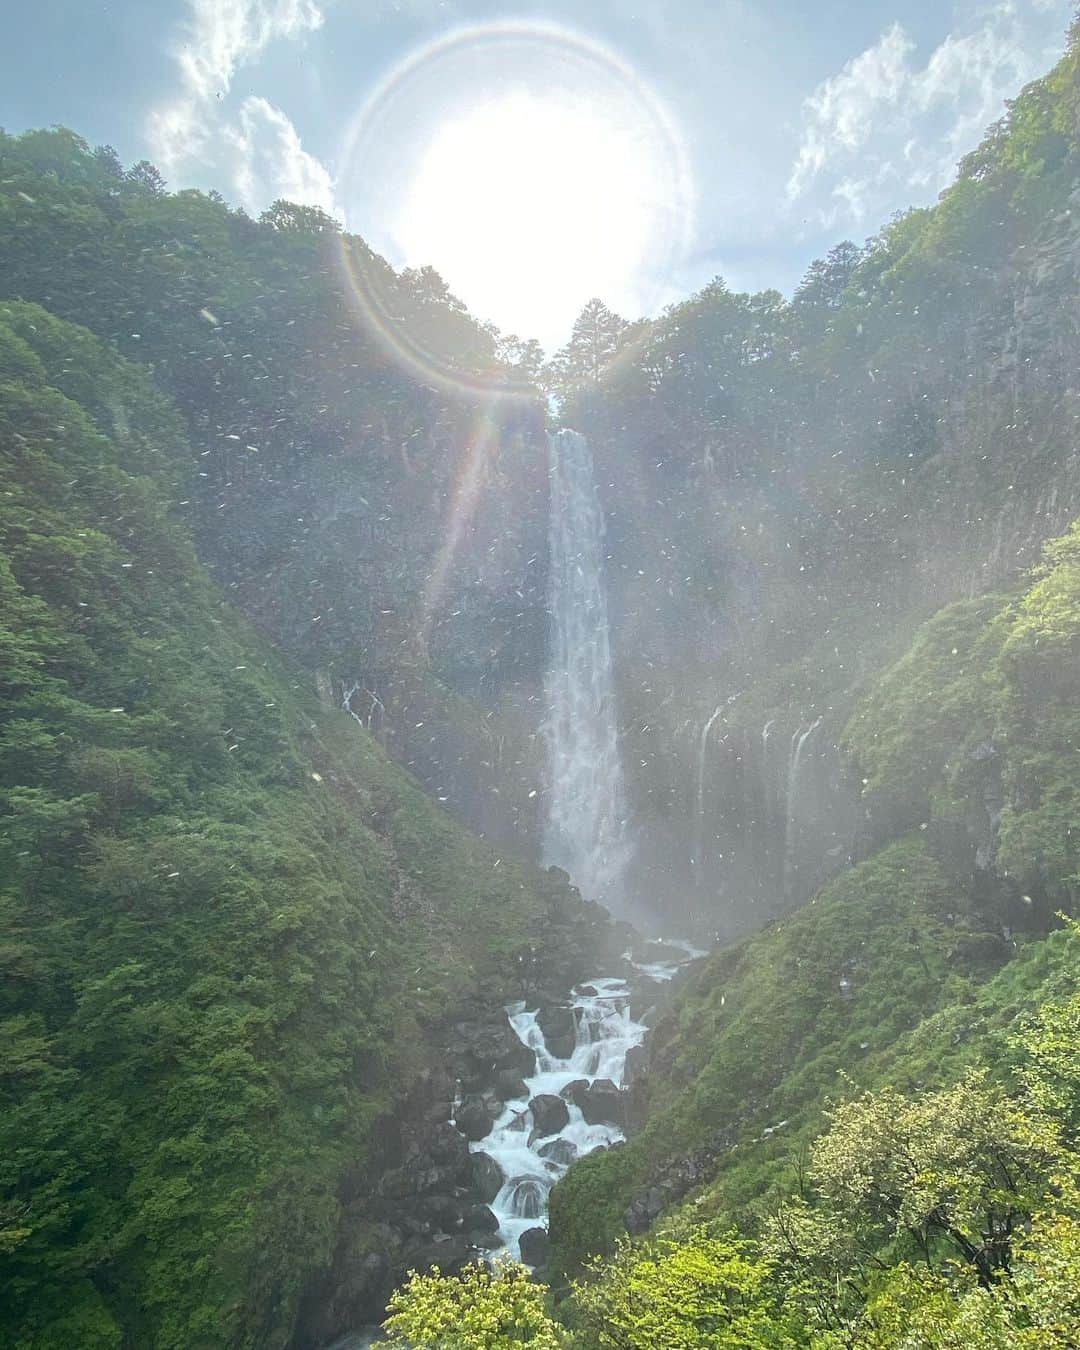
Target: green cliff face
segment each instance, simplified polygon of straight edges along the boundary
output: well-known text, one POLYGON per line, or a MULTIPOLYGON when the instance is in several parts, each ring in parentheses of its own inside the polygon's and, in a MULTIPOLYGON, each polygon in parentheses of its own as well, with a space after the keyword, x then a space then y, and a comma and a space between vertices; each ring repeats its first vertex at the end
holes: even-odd
POLYGON ((569 890, 468 837, 347 714, 317 702, 310 675, 275 653, 213 584, 195 558, 178 499, 189 452, 178 416, 145 375, 93 336, 31 303, 0 304, 0 585, 4 594, 0 635, 1 1011, 0 1254, 4 1344, 29 1347, 285 1345, 305 1289, 329 1267, 341 1233, 346 1174, 378 1176, 387 1132, 375 1132, 434 1059, 438 1028, 466 998, 516 993, 523 954, 552 952, 552 934, 565 932, 583 960, 592 930, 566 928, 579 912, 569 890))

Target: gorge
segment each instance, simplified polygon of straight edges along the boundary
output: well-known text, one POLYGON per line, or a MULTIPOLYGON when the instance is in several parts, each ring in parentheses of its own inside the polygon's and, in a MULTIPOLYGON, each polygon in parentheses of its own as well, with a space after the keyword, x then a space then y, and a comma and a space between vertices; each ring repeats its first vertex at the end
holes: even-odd
POLYGON ((591 301, 552 360, 472 316, 432 268, 396 268, 319 208, 279 202, 257 218, 57 128, 0 137, 0 1345, 23 1350, 320 1350, 376 1326, 387 1343, 448 1350, 757 1346, 865 1350, 1071 1350, 1079 1338, 1080 905, 1080 328, 1080 33, 1054 68, 1013 100, 939 199, 817 259, 793 294, 734 292, 720 279, 640 322, 591 301), (503 1341, 460 1339, 488 1317, 503 1341))

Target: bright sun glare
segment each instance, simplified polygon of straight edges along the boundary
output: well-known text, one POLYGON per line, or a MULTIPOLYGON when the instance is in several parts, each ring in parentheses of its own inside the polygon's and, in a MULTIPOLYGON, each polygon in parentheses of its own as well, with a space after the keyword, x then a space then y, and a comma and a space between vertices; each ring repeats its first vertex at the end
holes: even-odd
POLYGON ((652 161, 652 148, 600 108, 521 91, 477 106, 439 128, 423 154, 397 220, 397 234, 408 261, 433 260, 474 311, 507 329, 553 342, 564 336, 575 312, 593 292, 622 303, 633 302, 650 241, 657 229, 658 203, 650 197, 652 185, 664 177, 652 161))
POLYGON ((690 229, 690 196, 681 141, 664 107, 621 60, 577 34, 534 26, 492 26, 469 30, 415 54, 387 78, 351 127, 344 151, 347 222, 398 265, 432 264, 476 315, 522 337, 537 337, 550 350, 565 341, 576 313, 593 294, 634 318, 666 299, 690 229))

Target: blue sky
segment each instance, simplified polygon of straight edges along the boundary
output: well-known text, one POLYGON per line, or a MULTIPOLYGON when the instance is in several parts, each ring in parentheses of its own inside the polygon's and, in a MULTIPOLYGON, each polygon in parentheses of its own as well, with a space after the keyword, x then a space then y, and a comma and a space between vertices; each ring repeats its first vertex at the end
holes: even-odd
POLYGON ((792 288, 812 259, 844 236, 861 240, 904 206, 931 201, 1008 97, 1051 65, 1063 46, 1073 0, 816 0, 710 0, 526 4, 447 0, 40 0, 6 15, 7 50, 0 57, 0 124, 10 131, 60 122, 132 159, 153 158, 173 186, 213 187, 255 212, 280 195, 311 201, 335 212, 397 264, 431 262, 480 316, 556 346, 575 313, 595 290, 626 313, 651 312, 721 273, 735 289, 792 288))

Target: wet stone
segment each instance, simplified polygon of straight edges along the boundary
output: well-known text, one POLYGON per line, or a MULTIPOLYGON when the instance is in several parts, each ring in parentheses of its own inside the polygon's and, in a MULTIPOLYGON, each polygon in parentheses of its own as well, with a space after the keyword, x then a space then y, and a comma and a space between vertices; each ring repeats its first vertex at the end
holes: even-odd
POLYGON ((550 1094, 541 1094, 531 1099, 530 1108, 538 1137, 544 1137, 556 1134, 565 1128, 569 1121, 569 1112, 565 1101, 560 1097, 550 1094))
POLYGON ((572 1141, 562 1138, 558 1138, 541 1145, 537 1151, 539 1156, 544 1159, 562 1166, 568 1166, 577 1156, 578 1151, 576 1146, 572 1141))
POLYGON ((549 1248, 548 1232, 542 1227, 538 1226, 526 1230, 520 1237, 520 1248, 521 1258, 524 1263, 535 1268, 545 1265, 548 1258, 549 1248))
POLYGON ((481 1097, 467 1097, 458 1108, 455 1117, 457 1127, 470 1141, 478 1141, 486 1137, 491 1131, 495 1117, 488 1104, 481 1097))
POLYGON ((471 1154, 472 1181, 475 1191, 488 1204, 495 1199, 505 1180, 505 1176, 499 1163, 486 1152, 481 1151, 471 1154))
POLYGON ((582 1096, 578 1103, 586 1120, 590 1125, 601 1124, 609 1124, 621 1126, 625 1121, 626 1096, 611 1080, 601 1079, 593 1083, 582 1096))

